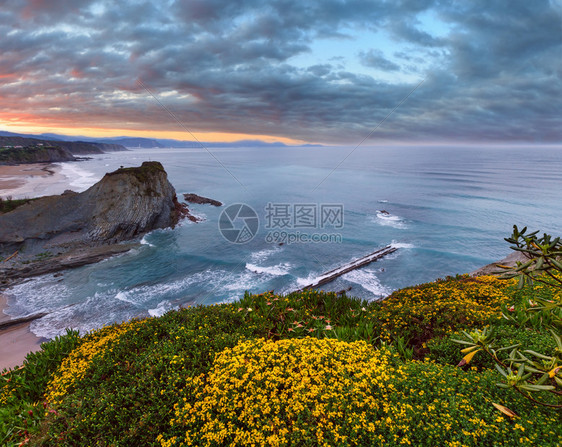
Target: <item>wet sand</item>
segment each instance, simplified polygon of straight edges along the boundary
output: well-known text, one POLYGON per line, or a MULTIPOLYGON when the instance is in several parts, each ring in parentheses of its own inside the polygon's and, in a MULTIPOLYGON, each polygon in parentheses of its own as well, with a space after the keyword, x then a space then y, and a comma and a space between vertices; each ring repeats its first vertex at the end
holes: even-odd
MULTIPOLYGON (((46 340, 38 337, 30 331, 30 323, 25 323, 16 325, 0 331, 0 372, 5 368, 13 368, 22 364, 27 354, 40 349, 40 344, 46 340)), ((11 320, 3 311, 7 303, 6 298, 0 291, 0 322, 11 320)))
POLYGON ((39 197, 47 187, 67 180, 65 176, 60 173, 61 167, 58 165, 47 163, 29 164, 10 166, 0 165, 0 197, 4 198, 11 197, 15 199, 39 197))

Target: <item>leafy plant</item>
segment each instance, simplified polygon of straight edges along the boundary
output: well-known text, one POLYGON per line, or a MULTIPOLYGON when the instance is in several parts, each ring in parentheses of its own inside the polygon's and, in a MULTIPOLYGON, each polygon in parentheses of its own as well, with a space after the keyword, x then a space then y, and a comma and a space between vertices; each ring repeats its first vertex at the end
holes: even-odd
MULTIPOLYGON (((458 366, 468 365, 478 352, 483 351, 494 361, 497 370, 503 378, 503 382, 497 385, 503 388, 512 388, 535 403, 554 408, 562 408, 560 402, 562 394, 562 342, 559 335, 562 324, 562 302, 560 293, 554 293, 548 298, 534 292, 531 298, 502 308, 502 317, 524 328, 542 328, 552 336, 554 343, 550 351, 537 352, 519 344, 496 348, 497 342, 493 328, 487 328, 470 332, 464 331, 465 340, 452 340, 466 346, 461 352, 465 355, 458 366), (502 351, 511 351, 507 360, 501 360, 497 354, 502 351), (538 393, 546 393, 556 396, 547 400, 537 397, 538 393)), ((545 233, 541 238, 537 237, 538 231, 526 234, 526 227, 520 231, 515 224, 512 236, 504 240, 512 244, 511 248, 524 254, 526 262, 517 261, 515 266, 497 265, 506 272, 501 276, 504 280, 519 277, 518 288, 521 289, 526 285, 531 287, 537 282, 550 288, 562 289, 562 264, 559 260, 562 255, 562 245, 559 237, 555 238, 545 233)))
MULTIPOLYGON (((538 352, 547 352, 556 347, 555 342, 550 334, 536 330, 524 330, 513 324, 499 321, 500 324, 494 325, 494 346, 498 347, 515 345, 524 346, 528 349, 538 352)), ((459 362, 459 343, 455 341, 466 337, 462 331, 458 331, 450 334, 446 337, 430 339, 427 343, 427 347, 428 351, 425 358, 434 362, 456 366, 459 362)), ((495 369, 495 363, 489 355, 477 354, 470 361, 470 365, 471 369, 483 370, 486 369, 495 369)), ((496 353, 499 359, 504 362, 509 358, 509 351, 505 350, 496 353)))

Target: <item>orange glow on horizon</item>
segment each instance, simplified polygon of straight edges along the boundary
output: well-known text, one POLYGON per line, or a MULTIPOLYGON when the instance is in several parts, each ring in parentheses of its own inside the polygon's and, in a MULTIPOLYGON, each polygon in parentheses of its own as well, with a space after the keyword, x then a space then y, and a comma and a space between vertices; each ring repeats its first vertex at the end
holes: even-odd
MULTIPOLYGON (((50 133, 61 134, 67 136, 83 136, 95 138, 118 137, 133 137, 163 139, 171 139, 187 141, 194 141, 192 135, 185 131, 167 131, 141 130, 117 128, 87 127, 82 127, 78 128, 57 126, 57 127, 35 125, 19 121, 23 117, 19 115, 18 119, 0 119, 0 130, 17 133, 33 134, 50 133)), ((280 142, 291 145, 297 145, 307 143, 303 141, 289 138, 267 135, 258 135, 239 133, 215 132, 192 132, 199 141, 210 142, 233 142, 241 140, 261 140, 269 143, 276 142, 280 142)))

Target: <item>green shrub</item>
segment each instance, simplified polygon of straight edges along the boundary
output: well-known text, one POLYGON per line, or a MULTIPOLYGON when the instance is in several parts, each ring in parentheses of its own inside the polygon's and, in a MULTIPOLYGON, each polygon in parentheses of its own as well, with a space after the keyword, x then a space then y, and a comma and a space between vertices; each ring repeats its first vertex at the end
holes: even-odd
POLYGON ((465 372, 453 367, 421 362, 409 362, 401 365, 391 362, 387 350, 375 350, 364 342, 351 343, 322 339, 305 338, 274 341, 255 340, 245 341, 217 356, 209 373, 188 378, 171 420, 171 431, 159 437, 162 447, 176 447, 188 445, 276 446, 287 445, 355 446, 359 445, 468 446, 498 445, 557 446, 562 433, 557 415, 544 409, 534 407, 525 399, 511 391, 509 397, 517 402, 520 415, 512 421, 497 411, 491 403, 501 402, 504 394, 493 385, 499 376, 491 370, 483 373, 465 372))
MULTIPOLYGON (((273 445, 287 433, 288 445, 420 445, 555 445, 561 434, 556 414, 535 406, 514 391, 495 388, 499 374, 482 366, 482 371, 465 371, 448 365, 410 360, 428 347, 428 357, 439 362, 458 363, 458 346, 451 347, 451 332, 485 323, 497 326, 500 340, 525 342, 532 334, 504 324, 498 317, 500 306, 513 300, 514 286, 490 277, 475 279, 459 277, 397 291, 385 302, 372 302, 310 290, 284 297, 269 293, 245 296, 238 302, 170 312, 162 317, 137 320, 96 330, 80 339, 74 332, 36 355, 21 371, 10 372, 10 403, 0 410, 5 445, 16 445, 30 436, 29 445, 60 446, 163 446, 181 444, 189 432, 195 442, 214 439, 226 424, 228 434, 210 445, 228 445, 230 428, 256 433, 255 444, 273 445), (491 404, 505 403, 520 416, 508 419, 491 404), (252 428, 242 414, 244 407, 259 416, 252 428), (57 355, 47 352, 59 346, 57 355), (48 369, 38 367, 48 360, 48 369)), ((541 336, 536 339, 537 349, 546 342, 541 336)))
POLYGON ((208 371, 215 354, 234 345, 256 328, 243 323, 243 315, 233 311, 232 306, 224 305, 193 308, 169 313, 162 317, 143 320, 129 326, 122 332, 119 325, 105 328, 105 343, 90 356, 81 377, 68 385, 63 379, 66 372, 75 377, 74 364, 63 365, 53 383, 54 413, 45 421, 46 432, 39 444, 65 446, 88 445, 143 446, 156 445, 156 437, 167 428, 175 404, 187 378, 208 371), (62 378, 62 386, 56 388, 54 383, 60 383, 62 378), (68 392, 60 394, 68 386, 68 392))

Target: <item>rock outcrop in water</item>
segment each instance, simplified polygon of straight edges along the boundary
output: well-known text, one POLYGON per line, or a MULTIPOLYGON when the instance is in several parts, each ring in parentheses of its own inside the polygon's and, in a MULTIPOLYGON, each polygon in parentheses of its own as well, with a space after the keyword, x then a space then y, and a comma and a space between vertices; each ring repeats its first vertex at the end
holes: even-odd
POLYGON ((214 206, 219 207, 223 206, 222 202, 212 199, 205 197, 192 193, 185 193, 187 194, 183 194, 184 198, 184 200, 190 203, 201 204, 208 204, 214 206))
MULTIPOLYGON (((140 167, 120 169, 105 175, 101 181, 82 193, 66 192, 62 195, 44 197, 23 205, 8 213, 0 215, 0 258, 6 258, 15 252, 19 253, 9 263, 12 270, 28 271, 25 276, 36 274, 29 269, 31 263, 42 273, 69 267, 69 263, 79 265, 100 260, 106 250, 109 255, 131 248, 124 245, 122 250, 114 245, 136 238, 154 229, 172 227, 187 213, 187 208, 177 201, 175 190, 168 180, 165 170, 159 162, 144 162, 140 167)), ((0 276, 10 273, 0 264, 0 276)))

